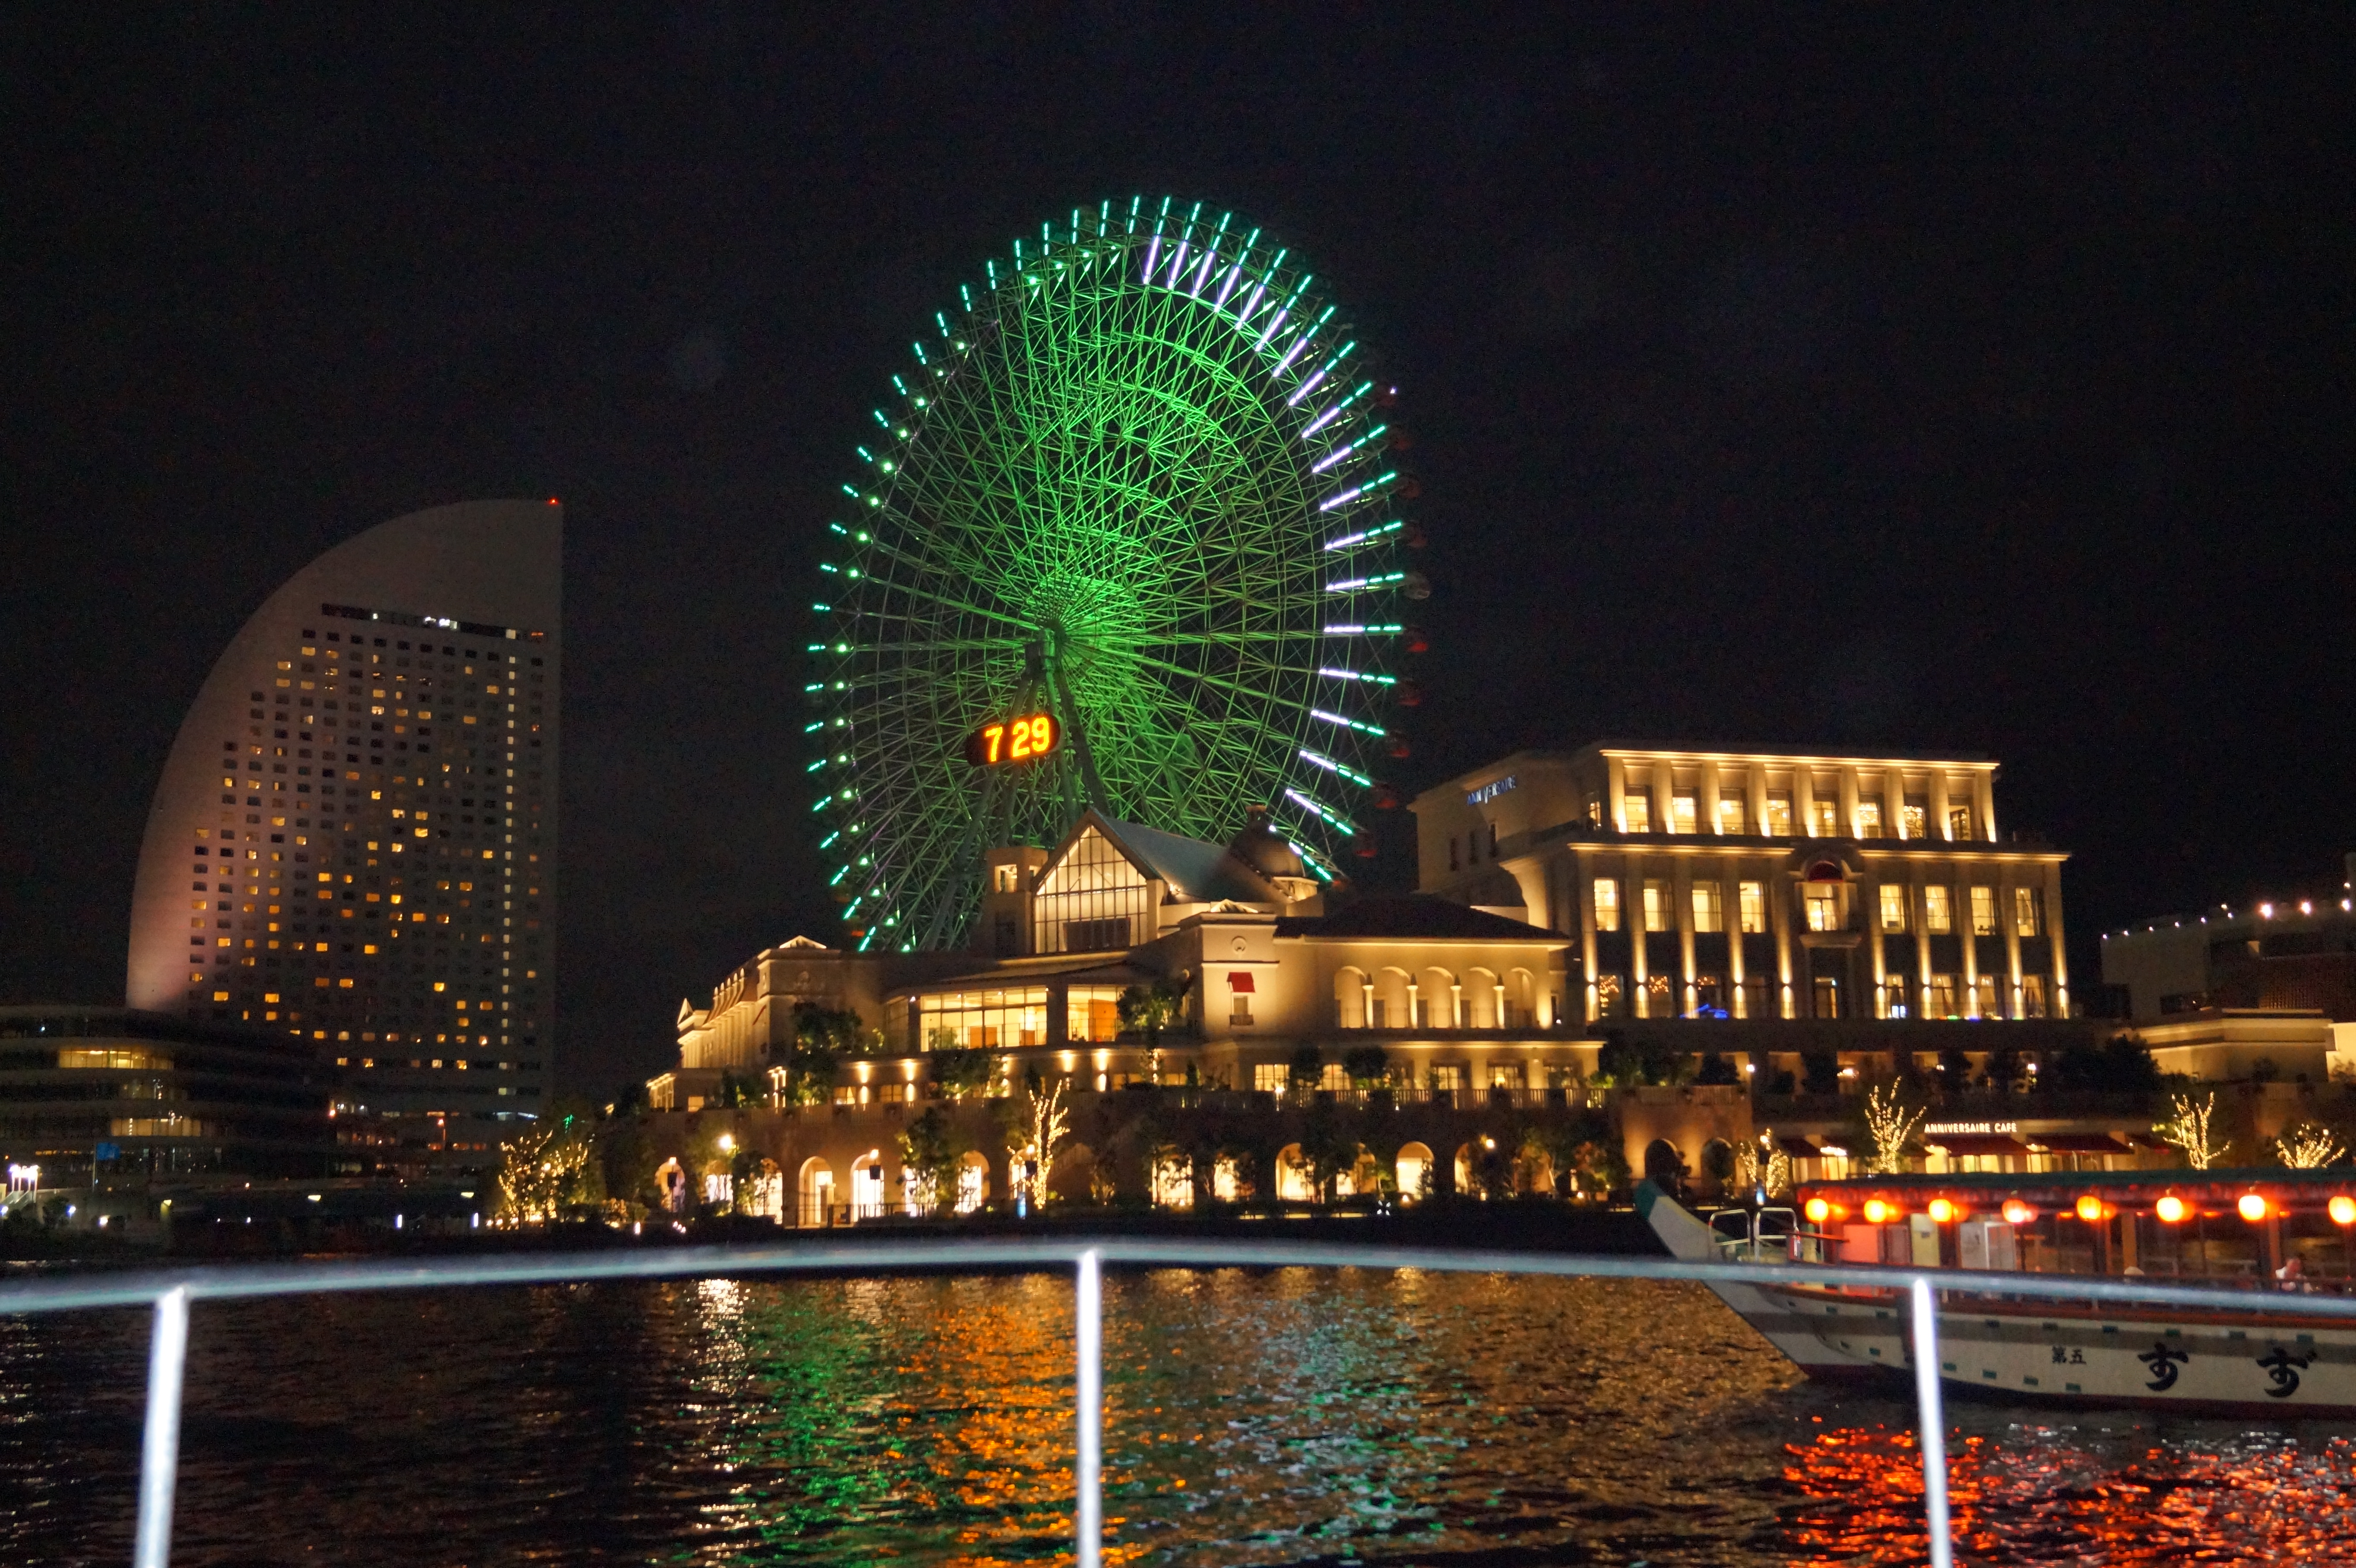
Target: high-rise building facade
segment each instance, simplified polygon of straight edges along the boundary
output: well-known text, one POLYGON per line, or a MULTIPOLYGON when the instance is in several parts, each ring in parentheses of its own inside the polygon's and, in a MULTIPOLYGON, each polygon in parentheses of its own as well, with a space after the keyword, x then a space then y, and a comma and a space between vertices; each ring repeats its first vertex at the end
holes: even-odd
POLYGON ((151 808, 134 896, 126 1000, 133 1008, 282 1029, 343 1070, 340 1097, 353 1111, 439 1116, 538 1113, 552 1066, 560 728, 562 508, 552 500, 467 503, 421 511, 381 525, 325 554, 281 587, 244 625, 208 677, 177 738, 151 808))

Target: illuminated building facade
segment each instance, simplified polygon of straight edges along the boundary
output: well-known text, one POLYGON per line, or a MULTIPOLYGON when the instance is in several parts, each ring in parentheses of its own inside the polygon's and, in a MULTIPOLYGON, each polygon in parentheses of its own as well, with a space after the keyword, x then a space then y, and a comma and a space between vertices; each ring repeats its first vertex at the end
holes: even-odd
POLYGON ((133 1008, 284 1032, 338 1069, 346 1110, 437 1118, 537 1113, 552 1062, 560 730, 562 509, 553 500, 445 506, 389 521, 329 551, 286 581, 243 626, 211 670, 181 727, 153 800, 134 889, 126 993, 133 1008))
POLYGON ((1447 898, 1572 933, 1562 1004, 1575 1019, 1727 1018, 1742 1019, 2062 1019, 2071 1015, 2060 871, 2067 854, 2036 841, 1999 837, 1994 793, 1997 764, 1984 758, 1716 750, 1598 743, 1574 752, 1522 752, 1438 786, 1417 798, 1419 886, 1447 898))
POLYGON ((279 1033, 118 1008, 23 1006, 0 1008, 0 1157, 28 1188, 91 1189, 98 1182, 212 1174, 316 1176, 327 1173, 334 1148, 327 1110, 329 1075, 308 1045, 279 1033))

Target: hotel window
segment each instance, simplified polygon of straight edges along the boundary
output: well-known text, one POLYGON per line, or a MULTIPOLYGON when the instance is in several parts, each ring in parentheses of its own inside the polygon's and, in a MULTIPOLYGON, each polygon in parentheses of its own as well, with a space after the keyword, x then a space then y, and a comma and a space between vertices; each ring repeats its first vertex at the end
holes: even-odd
POLYGON ((1721 795, 1718 805, 1718 827, 1720 834, 1728 836, 1742 836, 1747 830, 1745 803, 1740 796, 1721 795))
POLYGON ((1074 986, 1066 995, 1066 1037, 1075 1042, 1108 1043, 1116 1040, 1119 1029, 1119 1001, 1121 993, 1119 987, 1074 986))
POLYGON ((1627 1004, 1622 977, 1614 973, 1599 976, 1595 985, 1598 1017, 1603 1019, 1626 1017, 1627 1004))
POLYGON ((1959 1015, 1960 990, 1958 977, 1951 973, 1932 976, 1928 987, 1927 1015, 1933 1018, 1954 1018, 1959 1015))
POLYGON ((2048 1007, 2045 976, 2039 975, 2024 975, 2021 983, 2021 1017, 2032 1019, 2041 1019, 2048 1016, 2048 1007))
POLYGON ((1018 891, 1018 868, 1012 864, 1000 864, 992 868, 992 891, 999 893, 1007 893, 1018 891))
POLYGON ((1692 986, 1697 1016, 1718 1016, 1728 1012, 1722 978, 1714 973, 1697 973, 1692 986))
POLYGON ((1767 912, 1764 883, 1757 881, 1741 881, 1738 887, 1740 930, 1745 933, 1764 933, 1767 929, 1767 912))
POLYGON ((1794 835, 1793 797, 1787 793, 1771 793, 1767 799, 1764 832, 1766 837, 1789 837, 1794 835))
POLYGON ((1927 808, 1921 797, 1908 796, 1901 809, 1901 821, 1902 836, 1908 838, 1921 838, 1926 836, 1927 808))
POLYGON ((1697 881, 1690 888, 1693 914, 1693 929, 1698 933, 1719 933, 1724 931, 1721 886, 1714 881, 1697 881))
POLYGON ((1947 815, 1949 838, 1959 841, 1968 841, 1974 837, 1972 809, 1968 806, 1951 807, 1947 815))
POLYGON ((1671 930, 1672 891, 1668 882, 1661 880, 1646 880, 1643 889, 1644 930, 1650 933, 1671 930))
POLYGON ((1617 932, 1622 929, 1620 885, 1615 879, 1598 879, 1594 880, 1595 927, 1598 932, 1617 932))
POLYGON ((1647 977, 1645 984, 1646 1013, 1647 1018, 1660 1019, 1676 1016, 1670 977, 1665 975, 1655 975, 1647 977))
POLYGON ((1983 974, 1977 977, 1976 992, 1977 1001, 1977 1016, 1984 1019, 1996 1019, 2003 1016, 1999 1001, 1997 976, 1992 974, 1983 974))
POLYGON ((1881 930, 1890 933, 1904 933, 1908 928, 1907 912, 1907 887, 1884 882, 1879 889, 1881 930))
POLYGON ((2035 890, 2024 887, 2014 889, 2015 923, 2018 935, 2032 937, 2041 934, 2040 907, 2035 890))
POLYGON ((1907 981, 1901 976, 1890 976, 1883 981, 1881 988, 1882 1016, 1889 1019, 1904 1019, 1910 1016, 1907 981))
POLYGON ((1947 934, 1953 932, 1950 889, 1944 885, 1933 885, 1925 888, 1925 932, 1933 934, 1947 934))
POLYGON ((1626 831, 1630 833, 1647 833, 1651 831, 1650 798, 1644 791, 1629 791, 1623 796, 1623 818, 1626 831))
POLYGON ((1280 1093, 1287 1093, 1289 1086, 1289 1067, 1283 1063, 1256 1063, 1253 1068, 1253 1089, 1258 1092, 1280 1093))
POLYGON ((1839 915, 1839 885, 1811 883, 1804 888, 1807 930, 1814 932, 1832 932, 1841 929, 1839 915))
POLYGON ((1697 798, 1691 795, 1674 795, 1671 799, 1671 814, 1670 831, 1676 834, 1693 835, 1698 832, 1697 798))
POLYGON ((1460 1064, 1436 1064, 1430 1069, 1430 1087, 1436 1092, 1452 1093, 1464 1087, 1464 1068, 1460 1064))
POLYGON ((925 995, 919 1001, 919 1039, 926 1049, 1032 1047, 1045 1043, 1046 989, 1034 987, 925 995))
POLYGON ((1812 800, 1813 836, 1821 838, 1839 837, 1837 800, 1819 795, 1812 800))
POLYGON ((1878 797, 1861 797, 1857 805, 1857 836, 1862 838, 1878 838, 1882 837, 1883 822, 1881 803, 1878 797))
POLYGON ((1997 934, 1995 891, 1991 887, 1975 886, 1970 889, 1972 931, 1975 936, 1997 934))

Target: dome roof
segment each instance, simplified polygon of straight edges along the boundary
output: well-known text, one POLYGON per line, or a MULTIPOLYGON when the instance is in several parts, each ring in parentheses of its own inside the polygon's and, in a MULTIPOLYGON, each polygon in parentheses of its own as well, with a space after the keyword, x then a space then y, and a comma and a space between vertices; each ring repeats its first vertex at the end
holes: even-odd
POLYGON ((1251 807, 1249 822, 1228 844, 1226 852, 1264 878, 1308 878, 1309 870, 1289 841, 1271 826, 1265 807, 1251 807))

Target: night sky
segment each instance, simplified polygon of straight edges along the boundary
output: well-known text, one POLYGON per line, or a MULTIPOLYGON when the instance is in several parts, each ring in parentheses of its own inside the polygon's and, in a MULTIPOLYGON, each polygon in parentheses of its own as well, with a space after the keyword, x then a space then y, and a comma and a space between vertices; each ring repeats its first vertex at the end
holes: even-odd
MULTIPOLYGON (((0 515, 9 552, 0 577, 0 1000, 120 1001, 130 887, 149 797, 184 709, 233 631, 285 577, 338 540, 413 508, 477 496, 562 496, 569 526, 559 1033, 565 1087, 596 1093, 669 1060, 675 1008, 766 944, 837 930, 809 850, 798 694, 815 542, 889 371, 980 261, 1081 202, 1168 191, 1245 214, 1311 258, 1399 383, 1435 590, 1408 793, 1516 747, 1620 738, 1977 752, 2000 758, 1999 821, 2064 845, 2075 968, 2091 982, 2100 927, 2261 891, 2333 889, 2356 838, 2350 594, 2356 579, 2351 12, 1951 8, 1162 7, 1124 0, 1085 6, 496 8, 13 8, 0 22, 0 515)), ((1372 880, 1410 878, 1404 812, 1372 880)))

